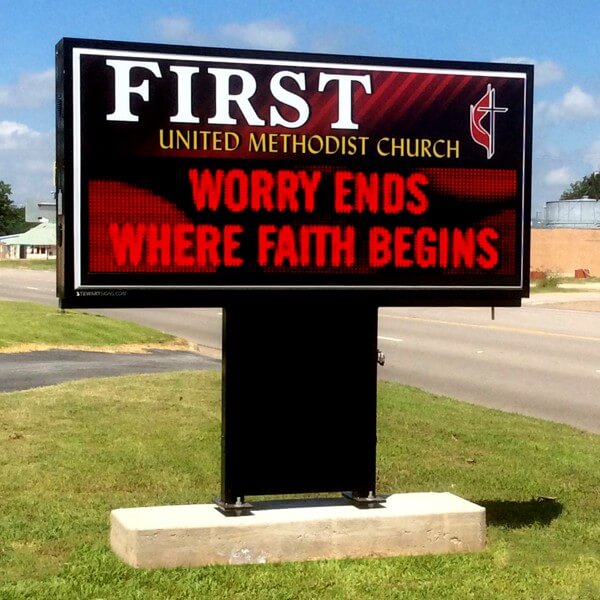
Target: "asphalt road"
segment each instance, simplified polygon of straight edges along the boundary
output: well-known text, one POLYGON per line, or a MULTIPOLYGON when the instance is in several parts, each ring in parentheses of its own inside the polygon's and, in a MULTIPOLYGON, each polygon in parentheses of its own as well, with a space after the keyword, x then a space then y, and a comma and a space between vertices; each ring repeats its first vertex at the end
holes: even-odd
POLYGON ((393 379, 423 389, 485 406, 570 424, 600 434, 600 313, 529 306, 518 309, 496 309, 496 319, 492 322, 489 310, 464 308, 403 310, 383 308, 380 312, 380 345, 390 359, 393 379))
POLYGON ((49 351, 7 354, 0 354, 0 390, 6 392, 56 384, 72 380, 140 373, 154 373, 184 370, 217 369, 221 365, 219 360, 190 352, 155 350, 142 355, 134 354, 71 351, 58 349, 49 351))
MULTIPOLYGON (((379 312, 379 345, 386 355, 386 365, 378 370, 380 378, 399 382, 481 405, 569 424, 594 433, 600 433, 600 310, 600 292, 579 293, 539 294, 524 302, 522 308, 498 308, 492 321, 489 308, 381 308, 379 312)), ((115 317, 134 321, 186 338, 199 345, 218 350, 221 344, 221 310, 216 309, 127 309, 92 311, 115 317)), ((0 274, 0 298, 24 300, 54 304, 54 273, 1 269, 0 274)), ((0 354, 0 364, 5 360, 0 354)))

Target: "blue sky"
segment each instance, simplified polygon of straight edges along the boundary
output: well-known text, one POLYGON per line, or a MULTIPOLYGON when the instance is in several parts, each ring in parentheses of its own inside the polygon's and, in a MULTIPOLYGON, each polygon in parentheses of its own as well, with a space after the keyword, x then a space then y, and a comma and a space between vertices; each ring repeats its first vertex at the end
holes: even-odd
POLYGON ((0 0, 0 179, 12 185, 14 202, 24 204, 28 198, 48 199, 52 191, 52 163, 54 155, 54 46, 61 37, 70 37, 228 47, 393 57, 482 61, 526 62, 535 64, 535 89, 532 212, 541 211, 546 201, 555 200, 570 183, 600 168, 600 1, 578 0, 567 2, 532 0, 504 0, 498 3, 481 0, 396 0, 363 2, 354 0, 244 0, 142 0, 0 0))

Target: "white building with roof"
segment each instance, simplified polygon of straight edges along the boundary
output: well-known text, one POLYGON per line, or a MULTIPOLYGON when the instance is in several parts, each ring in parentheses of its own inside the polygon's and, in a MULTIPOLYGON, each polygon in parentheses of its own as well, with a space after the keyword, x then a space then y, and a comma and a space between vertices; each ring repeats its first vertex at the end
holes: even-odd
POLYGON ((56 256, 56 223, 45 222, 40 224, 24 233, 5 236, 0 237, 0 259, 54 259, 56 256))

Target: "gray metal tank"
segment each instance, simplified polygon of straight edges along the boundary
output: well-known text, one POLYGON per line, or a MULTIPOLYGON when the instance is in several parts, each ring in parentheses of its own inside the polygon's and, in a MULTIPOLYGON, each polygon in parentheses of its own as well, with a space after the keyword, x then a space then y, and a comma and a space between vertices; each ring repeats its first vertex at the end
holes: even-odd
POLYGON ((600 228, 600 201, 590 198, 582 198, 581 199, 550 201, 546 203, 545 210, 545 226, 555 228, 600 228))

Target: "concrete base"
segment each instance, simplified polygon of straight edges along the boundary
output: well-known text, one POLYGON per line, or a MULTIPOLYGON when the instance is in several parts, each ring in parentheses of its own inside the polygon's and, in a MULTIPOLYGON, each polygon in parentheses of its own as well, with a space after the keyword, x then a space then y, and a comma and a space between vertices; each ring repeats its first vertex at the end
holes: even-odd
POLYGON ((412 493, 390 495, 381 508, 359 509, 344 498, 257 502, 250 516, 226 517, 211 504, 117 509, 111 512, 110 540, 113 551, 130 566, 142 568, 189 567, 217 564, 239 564, 330 559, 468 552, 482 551, 485 547, 485 509, 449 493, 412 493))

